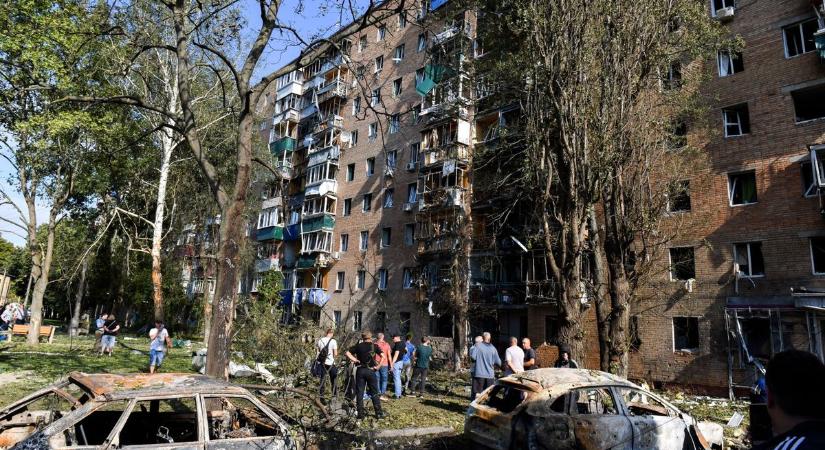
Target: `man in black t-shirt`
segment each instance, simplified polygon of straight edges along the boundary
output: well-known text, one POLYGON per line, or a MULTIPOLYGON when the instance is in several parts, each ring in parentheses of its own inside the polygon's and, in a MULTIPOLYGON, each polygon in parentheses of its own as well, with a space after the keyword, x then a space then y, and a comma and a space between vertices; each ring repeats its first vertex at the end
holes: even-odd
POLYGON ((538 368, 536 358, 536 354, 535 350, 531 348, 531 342, 529 338, 526 337, 522 339, 522 346, 524 353, 524 360, 523 365, 526 370, 533 370, 538 368))
POLYGON ((401 374, 403 370, 403 359, 407 352, 405 343, 401 341, 400 335, 397 334, 393 336, 393 344, 391 350, 391 356, 390 367, 392 371, 393 377, 395 399, 401 399, 402 389, 401 374))
POLYGON ((357 365, 356 374, 356 400, 358 415, 359 419, 365 417, 363 402, 363 396, 366 387, 372 400, 376 415, 379 419, 384 417, 378 392, 377 380, 374 372, 382 365, 388 364, 386 360, 387 356, 381 351, 379 347, 372 342, 372 335, 370 331, 364 331, 361 336, 361 342, 352 347, 346 352, 346 356, 349 360, 357 365), (381 360, 376 362, 375 355, 381 355, 381 360))

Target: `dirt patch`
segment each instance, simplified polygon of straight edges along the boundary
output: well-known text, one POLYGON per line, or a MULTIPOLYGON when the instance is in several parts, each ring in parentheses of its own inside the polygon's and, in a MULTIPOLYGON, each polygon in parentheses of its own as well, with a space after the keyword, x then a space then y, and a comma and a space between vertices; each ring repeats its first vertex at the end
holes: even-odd
POLYGON ((40 378, 32 371, 24 370, 22 371, 14 371, 10 372, 0 373, 0 386, 11 383, 14 383, 26 381, 31 381, 40 378))

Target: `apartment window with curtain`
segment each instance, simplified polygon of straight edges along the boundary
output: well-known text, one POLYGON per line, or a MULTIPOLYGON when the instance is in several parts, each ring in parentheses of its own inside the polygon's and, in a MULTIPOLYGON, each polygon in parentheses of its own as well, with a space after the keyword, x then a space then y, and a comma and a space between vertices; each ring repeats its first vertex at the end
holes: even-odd
POLYGON ((414 245, 415 239, 414 235, 415 233, 415 223, 404 224, 404 243, 406 246, 410 246, 414 245))
POLYGON ((349 235, 347 234, 341 234, 340 236, 339 251, 343 253, 348 251, 348 241, 349 235))
POLYGON ((392 208, 394 205, 394 189, 392 188, 386 188, 384 194, 383 208, 392 208))
POLYGON ((398 114, 392 114, 389 119, 389 133, 392 134, 398 133, 400 130, 400 115, 398 114))
POLYGON ((360 232, 360 236, 359 249, 362 251, 366 251, 368 248, 368 244, 369 236, 368 231, 362 231, 360 232))
POLYGON ((417 183, 408 183, 408 188, 407 203, 415 203, 417 200, 417 183))
POLYGON ((761 242, 749 242, 745 243, 738 243, 733 245, 733 251, 734 261, 738 264, 739 275, 750 278, 755 277, 760 277, 764 276, 764 261, 761 248, 761 242))
POLYGON ((730 50, 718 50, 718 72, 720 77, 726 77, 744 71, 744 66, 742 56, 742 54, 738 52, 734 52, 730 50))
POLYGON ((725 137, 732 137, 744 135, 750 133, 749 112, 747 103, 743 103, 736 105, 730 106, 722 109, 725 137))
POLYGON ((378 289, 381 290, 386 290, 387 286, 388 276, 388 271, 389 270, 381 268, 383 269, 379 269, 378 276, 378 289))

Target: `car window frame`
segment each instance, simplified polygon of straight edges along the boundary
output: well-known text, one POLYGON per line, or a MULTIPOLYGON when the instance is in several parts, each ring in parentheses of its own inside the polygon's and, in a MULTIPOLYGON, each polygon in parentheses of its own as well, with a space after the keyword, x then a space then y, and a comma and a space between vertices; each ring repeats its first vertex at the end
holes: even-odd
POLYGON ((201 407, 204 426, 204 443, 207 447, 210 442, 222 442, 226 441, 235 442, 240 442, 250 440, 277 439, 286 440, 291 439, 288 430, 278 415, 254 395, 243 393, 199 393, 198 395, 201 407), (212 397, 231 398, 242 398, 249 401, 270 418, 280 430, 281 436, 259 436, 243 438, 228 438, 211 440, 209 432, 209 426, 206 408, 205 407, 206 398, 214 398, 212 397))
MULTIPOLYGON (((521 412, 530 404, 535 400, 536 392, 521 385, 515 383, 497 382, 493 387, 493 388, 498 386, 515 388, 525 393, 525 397, 514 409, 507 413, 504 413, 496 409, 489 406, 489 403, 481 404, 476 404, 476 408, 484 408, 487 410, 493 410, 498 411, 498 414, 502 416, 514 416, 521 412)), ((489 401, 489 394, 493 392, 491 391, 487 395, 486 399, 489 401)))
POLYGON ((594 385, 590 386, 582 386, 569 389, 566 395, 567 399, 565 400, 567 413, 570 417, 591 417, 606 416, 608 415, 627 416, 623 401, 617 401, 618 394, 612 390, 614 386, 610 385, 594 385), (574 392, 584 390, 591 390, 594 389, 602 389, 607 391, 612 398, 618 414, 580 414, 577 409, 574 413, 574 407, 577 403, 572 401, 572 396, 574 392))
POLYGON ((159 444, 149 444, 122 446, 119 441, 119 435, 122 429, 138 402, 157 400, 166 400, 182 398, 194 398, 196 406, 196 416, 198 433, 198 437, 197 441, 175 442, 169 445, 170 446, 189 444, 203 448, 205 444, 204 435, 204 410, 200 395, 193 393, 187 394, 174 394, 136 397, 132 399, 121 417, 116 424, 106 441, 104 441, 104 448, 108 449, 113 448, 123 449, 124 448, 144 449, 156 448, 159 444))
POLYGON ((67 421, 58 426, 58 421, 53 424, 54 430, 48 438, 50 446, 57 450, 73 450, 96 449, 103 449, 108 448, 114 432, 118 427, 124 418, 125 413, 130 410, 133 400, 125 399, 116 399, 101 401, 92 399, 88 401, 76 410, 75 416, 67 416, 61 419, 67 421), (91 445, 69 446, 62 444, 57 444, 52 441, 63 437, 63 434, 70 428, 74 426, 81 421, 94 412, 108 404, 116 401, 127 401, 126 406, 110 432, 101 444, 91 445))
POLYGON ((619 398, 625 415, 630 418, 637 417, 645 417, 631 414, 629 408, 625 402, 623 396, 618 391, 618 389, 627 389, 639 394, 647 396, 664 405, 668 412, 668 416, 653 415, 650 417, 670 417, 681 418, 681 411, 677 408, 657 395, 641 388, 630 386, 617 385, 612 387, 615 392, 614 397, 619 398))

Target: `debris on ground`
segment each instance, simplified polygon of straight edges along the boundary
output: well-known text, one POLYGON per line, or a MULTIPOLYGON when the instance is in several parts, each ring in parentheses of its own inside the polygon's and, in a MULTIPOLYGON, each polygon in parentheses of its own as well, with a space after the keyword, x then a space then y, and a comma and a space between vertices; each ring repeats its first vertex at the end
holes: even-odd
MULTIPOLYGON (((732 400, 724 398, 688 394, 680 391, 674 392, 658 392, 669 401, 701 422, 705 421, 720 425, 724 436, 725 448, 734 449, 743 449, 750 448, 750 443, 747 439, 749 422, 749 401, 740 399, 732 400), (720 424, 725 424, 724 428, 720 424)), ((706 430, 702 429, 703 435, 706 430)))

